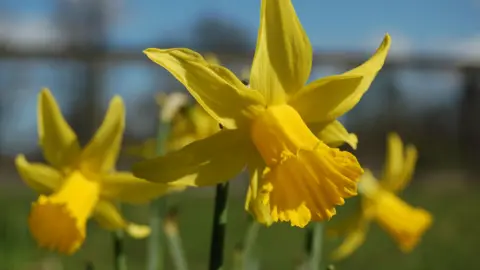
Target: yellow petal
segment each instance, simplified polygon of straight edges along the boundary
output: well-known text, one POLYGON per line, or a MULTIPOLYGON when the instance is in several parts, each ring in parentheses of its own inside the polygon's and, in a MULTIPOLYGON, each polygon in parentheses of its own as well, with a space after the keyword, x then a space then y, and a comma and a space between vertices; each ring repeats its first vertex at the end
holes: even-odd
POLYGON ((353 133, 349 133, 340 121, 335 120, 335 121, 326 124, 322 123, 314 123, 309 126, 312 131, 316 134, 318 138, 331 147, 339 147, 345 143, 349 145, 354 149, 358 148, 357 147, 358 140, 357 136, 353 133))
POLYGON ((297 16, 293 6, 290 0, 264 0, 261 7, 260 22, 255 55, 250 76, 250 83, 253 89, 260 91, 265 97, 269 105, 276 105, 281 103, 285 100, 286 95, 290 95, 301 89, 308 79, 311 70, 312 60, 312 49, 308 38, 297 16))
POLYGON ((390 181, 398 177, 401 173, 403 166, 404 159, 403 154, 403 143, 397 133, 389 133, 387 140, 387 148, 386 161, 384 170, 385 170, 383 179, 389 179, 386 181, 390 181))
POLYGON ((365 208, 371 208, 371 211, 374 212, 374 217, 382 229, 389 233, 392 238, 396 241, 400 249, 404 252, 410 252, 419 242, 421 237, 430 226, 431 226, 433 219, 430 213, 424 209, 412 207, 389 191, 380 190, 375 196, 371 196, 368 200, 365 200, 365 208))
POLYGON ((245 210, 247 210, 250 208, 248 206, 251 199, 255 199, 257 197, 258 189, 258 184, 260 180, 263 175, 263 171, 265 170, 265 165, 258 154, 251 161, 250 159, 248 165, 247 163, 247 168, 249 175, 249 186, 247 191, 247 195, 245 205, 245 210))
POLYGON ((154 183, 141 179, 137 178, 128 172, 115 172, 102 177, 101 183, 102 189, 102 197, 112 200, 117 200, 133 204, 137 204, 146 203, 169 192, 182 190, 182 187, 172 187, 162 183, 154 183))
POLYGON ((100 226, 108 230, 124 229, 131 237, 139 239, 147 237, 150 235, 150 227, 145 225, 141 225, 129 222, 124 219, 121 214, 117 208, 114 204, 106 200, 102 200, 97 203, 93 216, 100 226))
POLYGON ((155 182, 175 182, 174 184, 197 186, 213 185, 230 180, 238 174, 245 166, 248 154, 252 149, 246 140, 248 137, 240 130, 224 130, 204 139, 196 141, 179 150, 154 159, 138 163, 133 166, 133 174, 140 178, 155 182))
POLYGON ((307 122, 321 122, 332 121, 345 113, 354 107, 368 89, 379 71, 383 66, 385 60, 390 46, 390 37, 387 33, 382 43, 372 57, 367 61, 358 67, 340 75, 330 76, 313 82, 305 87, 294 96, 288 103, 299 111, 303 119, 307 122))
POLYGON ((249 186, 247 190, 247 194, 245 202, 245 210, 251 213, 257 222, 267 226, 270 226, 273 222, 272 218, 270 214, 270 206, 262 203, 261 199, 258 198, 258 184, 263 176, 264 175, 265 165, 259 156, 257 154, 255 155, 259 157, 254 158, 255 162, 250 162, 247 167, 249 171, 250 178, 250 182, 249 186))
POLYGON ((408 184, 412 178, 416 163, 418 157, 418 153, 414 145, 407 145, 405 152, 405 158, 404 165, 401 176, 399 177, 400 181, 397 181, 395 185, 392 187, 392 191, 396 191, 395 192, 403 190, 408 184))
POLYGON ((297 110, 306 122, 326 122, 335 120, 339 115, 334 114, 337 110, 337 108, 343 106, 343 104, 357 89, 361 83, 363 78, 358 75, 339 75, 322 78, 309 84, 289 100, 289 104, 297 110))
POLYGON ((178 81, 182 83, 202 107, 218 122, 230 130, 240 126, 247 126, 251 117, 266 104, 261 94, 248 88, 227 69, 219 66, 210 64, 203 59, 200 55, 187 49, 173 49, 165 50, 150 48, 143 52, 153 61, 168 70, 178 81))
POLYGON ((65 120, 54 98, 49 90, 45 88, 40 92, 38 100, 38 112, 37 114, 39 141, 42 148, 45 159, 57 169, 62 169, 73 164, 80 154, 80 147, 75 133, 74 132, 65 120))
POLYGON ((103 173, 110 172, 114 167, 120 150, 125 123, 125 109, 122 98, 119 96, 115 96, 111 101, 106 115, 102 124, 92 139, 81 154, 81 162, 80 164, 82 171, 90 173, 103 173))
POLYGON ((26 160, 24 155, 18 155, 15 160, 16 167, 21 177, 25 182, 28 186, 40 193, 44 194, 48 194, 54 191, 59 188, 62 182, 62 176, 60 172, 46 165, 39 163, 30 163, 26 160))
POLYGON ((390 133, 388 137, 388 144, 386 161, 384 174, 381 183, 382 187, 390 191, 395 192, 403 190, 411 180, 417 159, 417 150, 413 145, 409 145, 404 149, 403 144, 397 133, 390 133))
POLYGON ((333 251, 331 255, 331 259, 336 261, 344 259, 350 255, 355 251, 365 242, 366 236, 366 229, 362 227, 360 227, 355 230, 351 231, 345 238, 339 247, 338 247, 333 251))
MULTIPOLYGON (((248 207, 247 211, 251 213, 256 221, 259 223, 264 225, 268 227, 272 225, 274 221, 271 215, 270 205, 268 203, 264 203, 261 199, 257 198, 253 199, 253 198, 248 201, 248 207)), ((247 195, 252 192, 249 188, 247 195)))

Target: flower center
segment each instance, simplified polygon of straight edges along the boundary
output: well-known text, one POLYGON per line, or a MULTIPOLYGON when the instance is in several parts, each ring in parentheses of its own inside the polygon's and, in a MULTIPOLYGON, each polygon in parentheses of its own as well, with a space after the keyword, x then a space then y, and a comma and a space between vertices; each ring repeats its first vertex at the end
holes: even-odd
POLYGON ((370 199, 366 199, 373 205, 375 219, 383 229, 387 231, 396 241, 402 251, 407 252, 411 251, 419 241, 422 235, 425 231, 431 225, 432 219, 431 215, 425 210, 418 208, 414 208, 393 194, 384 190, 380 190, 376 195, 370 199))
POLYGON ((86 223, 99 199, 100 191, 99 183, 88 180, 81 172, 75 171, 68 176, 60 189, 50 196, 40 195, 39 199, 33 204, 29 220, 30 231, 40 246, 52 249, 67 254, 72 254, 79 248, 85 239, 86 231, 86 223))
POLYGON ((272 166, 284 159, 285 155, 292 154, 296 155, 300 149, 305 149, 312 150, 319 142, 318 138, 312 133, 296 110, 287 105, 279 105, 270 107, 261 114, 257 118, 253 123, 251 130, 251 135, 253 142, 268 166, 272 166))
POLYGON ((288 105, 271 106, 255 120, 251 128, 251 137, 256 147, 266 164, 268 169, 259 182, 259 193, 250 207, 259 222, 266 221, 270 222, 289 221, 292 226, 305 227, 311 220, 321 221, 330 219, 335 213, 335 206, 344 204, 344 199, 356 195, 356 184, 363 171, 356 159, 352 154, 328 147, 314 135, 303 121, 297 111, 288 105), (266 212, 270 213, 270 217, 265 216, 266 212))

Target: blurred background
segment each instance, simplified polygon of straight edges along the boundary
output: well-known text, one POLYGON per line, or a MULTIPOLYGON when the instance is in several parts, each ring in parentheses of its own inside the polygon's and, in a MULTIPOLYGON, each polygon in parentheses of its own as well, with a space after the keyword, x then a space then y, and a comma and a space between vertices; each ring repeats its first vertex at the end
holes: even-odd
MULTIPOLYGON (((127 126, 124 139, 124 145, 133 145, 155 136, 158 110, 153 96, 159 92, 186 91, 170 75, 143 55, 142 50, 149 47, 189 47, 204 53, 215 53, 222 63, 238 74, 252 62, 258 25, 260 1, 208 0, 0 0, 0 270, 61 269, 85 269, 86 263, 91 262, 100 270, 113 269, 111 233, 101 230, 92 221, 85 246, 75 256, 66 258, 38 249, 30 236, 26 222, 31 202, 37 197, 18 177, 13 161, 17 154, 25 153, 29 160, 43 161, 37 142, 36 121, 37 94, 41 87, 49 87, 58 101, 63 113, 77 133, 82 143, 86 143, 101 122, 109 100, 115 93, 124 97, 127 109, 127 126)), ((384 232, 375 227, 363 247, 346 260, 335 264, 338 269, 480 269, 480 260, 477 253, 480 242, 480 183, 478 177, 480 156, 480 0, 333 1, 293 0, 298 15, 310 39, 315 52, 312 79, 342 72, 366 60, 380 43, 386 31, 392 36, 392 47, 387 62, 370 89, 355 109, 341 119, 350 131, 357 133, 360 139, 357 154, 363 165, 378 171, 383 166, 386 134, 390 131, 397 131, 405 142, 418 146, 420 156, 413 182, 402 197, 410 203, 431 211, 435 219, 433 227, 427 232, 419 246, 409 255, 402 254, 384 232)), ((211 189, 196 189, 168 198, 169 204, 178 207, 181 233, 191 269, 205 269, 208 261, 213 200, 211 189)), ((262 269, 294 269, 303 252, 304 231, 283 224, 260 230, 259 244, 262 254, 262 269)), ((243 206, 246 180, 239 179, 231 186, 226 258, 230 263, 235 244, 243 237, 246 222, 243 206)), ((128 264, 133 269, 144 269, 146 241, 127 239, 128 264)), ((140 222, 147 222, 148 207, 124 207, 127 218, 140 222)), ((118 167, 128 169, 134 159, 123 156, 118 167)), ((335 244, 328 242, 325 251, 326 255, 335 244)))

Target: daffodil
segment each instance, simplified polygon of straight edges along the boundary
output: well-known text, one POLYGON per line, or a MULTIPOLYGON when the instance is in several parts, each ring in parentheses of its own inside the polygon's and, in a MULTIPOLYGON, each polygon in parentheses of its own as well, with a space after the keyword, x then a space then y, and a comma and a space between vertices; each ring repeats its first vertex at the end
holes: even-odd
POLYGON ((407 145, 405 149, 399 136, 395 133, 391 133, 388 138, 388 148, 385 169, 382 181, 377 181, 371 172, 366 170, 359 184, 359 192, 361 196, 361 206, 360 211, 355 214, 353 219, 346 222, 344 226, 335 227, 329 230, 329 234, 336 235, 346 234, 345 238, 343 242, 332 254, 333 259, 338 260, 345 258, 352 253, 365 241, 370 222, 374 221, 391 236, 397 243, 401 251, 406 253, 411 251, 418 243, 422 235, 430 226, 432 222, 432 217, 430 213, 423 209, 411 206, 399 198, 396 194, 404 189, 411 180, 417 158, 417 153, 416 148, 412 145, 407 145))
MULTIPOLYGON (((190 103, 187 96, 181 92, 173 92, 168 94, 162 93, 156 94, 156 99, 157 103, 160 108, 160 121, 169 125, 170 129, 165 147, 167 152, 177 150, 194 141, 205 138, 215 133, 220 130, 218 122, 213 118, 197 103, 190 103)), ((141 145, 127 147, 125 153, 146 159, 157 157, 157 138, 150 138, 141 145)), ((211 52, 205 55, 206 61, 217 66, 220 62, 216 55, 211 52)))
MULTIPOLYGON (((190 104, 186 102, 176 110, 167 124, 171 127, 165 144, 167 153, 176 150, 177 150, 194 141, 205 138, 219 131, 220 130, 219 123, 209 115, 205 111, 199 104, 190 104)), ((126 153, 135 156, 147 159, 153 158, 157 156, 156 150, 157 148, 157 139, 152 138, 147 140, 143 144, 136 146, 131 146, 126 148, 126 153)), ((173 93, 177 95, 181 93, 173 93)))
POLYGON ((72 254, 80 248, 86 237, 86 223, 91 216, 103 227, 110 230, 123 229, 133 237, 140 238, 148 236, 149 230, 148 226, 137 225, 124 219, 115 205, 116 201, 131 203, 144 203, 173 189, 165 184, 152 183, 135 177, 130 173, 115 171, 114 167, 121 145, 125 122, 125 110, 123 102, 119 96, 115 96, 111 101, 108 111, 101 126, 85 148, 82 150, 75 134, 62 115, 54 98, 48 89, 43 89, 39 95, 38 106, 38 129, 39 139, 45 159, 49 164, 35 163, 29 163, 23 155, 18 155, 15 161, 19 174, 28 185, 41 194, 37 201, 33 203, 29 219, 29 225, 31 233, 40 246, 66 254, 72 254))
POLYGON ((290 222, 292 226, 304 227, 311 221, 329 220, 335 213, 335 206, 344 204, 344 199, 356 195, 357 182, 363 171, 354 155, 328 146, 346 142, 356 145, 356 137, 351 135, 336 119, 356 105, 382 67, 390 45, 390 38, 387 34, 374 56, 358 67, 343 74, 323 78, 305 85, 310 75, 312 63, 312 47, 297 17, 290 0, 263 0, 261 6, 260 25, 255 55, 251 69, 249 86, 245 86, 231 71, 222 66, 208 63, 201 55, 188 49, 159 49, 151 48, 144 51, 149 58, 166 69, 183 84, 197 101, 224 129, 216 134, 188 145, 180 150, 161 157, 136 164, 132 172, 139 177, 156 182, 173 182, 179 185, 203 186, 217 184, 231 179, 247 166, 252 176, 249 189, 246 205, 260 222, 262 218, 257 213, 267 213, 272 222, 290 222))
POLYGON ((186 107, 184 111, 182 112, 173 120, 171 132, 167 141, 168 151, 177 150, 197 140, 203 139, 214 134, 220 130, 219 123, 217 122, 209 115, 205 111, 199 104, 193 104, 193 105, 186 107))

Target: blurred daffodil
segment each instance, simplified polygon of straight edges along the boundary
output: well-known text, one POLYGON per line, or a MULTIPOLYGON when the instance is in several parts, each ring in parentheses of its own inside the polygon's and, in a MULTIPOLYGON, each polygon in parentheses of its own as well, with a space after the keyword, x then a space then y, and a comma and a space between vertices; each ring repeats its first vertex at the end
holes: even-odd
POLYGON ((304 227, 311 221, 329 220, 335 213, 335 206, 344 204, 344 199, 356 195, 357 181, 363 172, 354 155, 328 146, 346 142, 356 146, 356 137, 349 134, 336 118, 353 108, 368 88, 383 64, 390 46, 390 38, 388 34, 374 56, 362 65, 343 74, 323 78, 305 85, 310 75, 312 60, 312 50, 309 40, 300 23, 290 0, 262 0, 260 25, 255 56, 250 74, 250 85, 246 86, 229 70, 222 66, 208 63, 201 55, 188 49, 148 49, 144 51, 149 58, 166 69, 182 83, 197 101, 224 129, 216 134, 188 145, 180 150, 158 158, 136 164, 133 169, 134 175, 156 182, 172 182, 176 184, 197 186, 214 185, 231 179, 247 166, 251 175, 261 176, 251 178, 246 206, 261 223, 263 218, 258 213, 267 213, 271 222, 290 222, 292 226, 304 227))
POLYGON ((45 159, 50 164, 34 163, 29 163, 23 155, 18 155, 15 161, 19 174, 29 186, 41 194, 38 199, 33 205, 29 218, 29 225, 31 233, 40 246, 67 254, 71 254, 78 250, 86 236, 86 222, 92 216, 103 227, 110 230, 123 229, 132 236, 136 238, 142 238, 148 236, 150 230, 147 226, 137 225, 125 220, 115 206, 114 201, 120 201, 130 203, 144 203, 173 189, 167 185, 152 183, 135 177, 129 172, 117 172, 114 168, 122 140, 125 122, 125 108, 122 100, 118 95, 112 99, 103 123, 87 146, 82 151, 75 134, 62 115, 54 98, 48 89, 43 89, 39 95, 38 106, 38 131, 40 143, 45 159))
POLYGON ((177 150, 197 140, 203 139, 220 131, 219 123, 209 115, 205 111, 199 104, 194 104, 184 108, 172 121, 171 130, 167 143, 167 147, 168 151, 172 151, 177 150))
MULTIPOLYGON (((197 103, 193 103, 189 101, 189 97, 185 94, 181 92, 174 92, 167 94, 162 92, 156 95, 157 104, 160 108, 160 112, 159 117, 162 122, 167 124, 170 128, 165 146, 167 152, 177 150, 197 140, 202 139, 214 134, 220 130, 219 123, 213 118, 197 103)), ((128 154, 146 159, 150 159, 157 156, 157 138, 150 138, 140 145, 127 147, 124 151, 128 154)), ((206 61, 212 64, 220 64, 219 60, 214 53, 205 54, 206 61)))
POLYGON ((332 235, 346 235, 343 243, 333 252, 332 257, 335 260, 343 259, 355 251, 365 240, 369 225, 372 221, 376 221, 382 229, 391 235, 403 252, 410 252, 418 243, 422 235, 430 226, 432 222, 432 217, 429 212, 419 208, 412 207, 395 195, 404 189, 411 180, 417 158, 417 153, 416 148, 412 145, 407 145, 405 149, 399 136, 395 133, 391 133, 388 138, 388 147, 386 163, 382 181, 377 181, 374 177, 371 172, 367 170, 361 179, 359 185, 359 192, 361 196, 361 206, 360 211, 356 213, 352 219, 339 226, 329 229, 328 233, 332 235))
POLYGON ((204 59, 209 63, 213 65, 219 65, 221 64, 220 61, 216 55, 212 53, 208 53, 204 55, 204 59))
MULTIPOLYGON (((207 114, 203 108, 197 104, 185 104, 173 117, 170 123, 170 131, 166 143, 166 152, 177 150, 197 140, 205 138, 219 131, 220 130, 219 125, 211 116, 207 114)), ((147 140, 142 144, 138 146, 131 146, 126 148, 126 153, 132 155, 146 159, 156 158, 157 140, 153 138, 147 140)))

